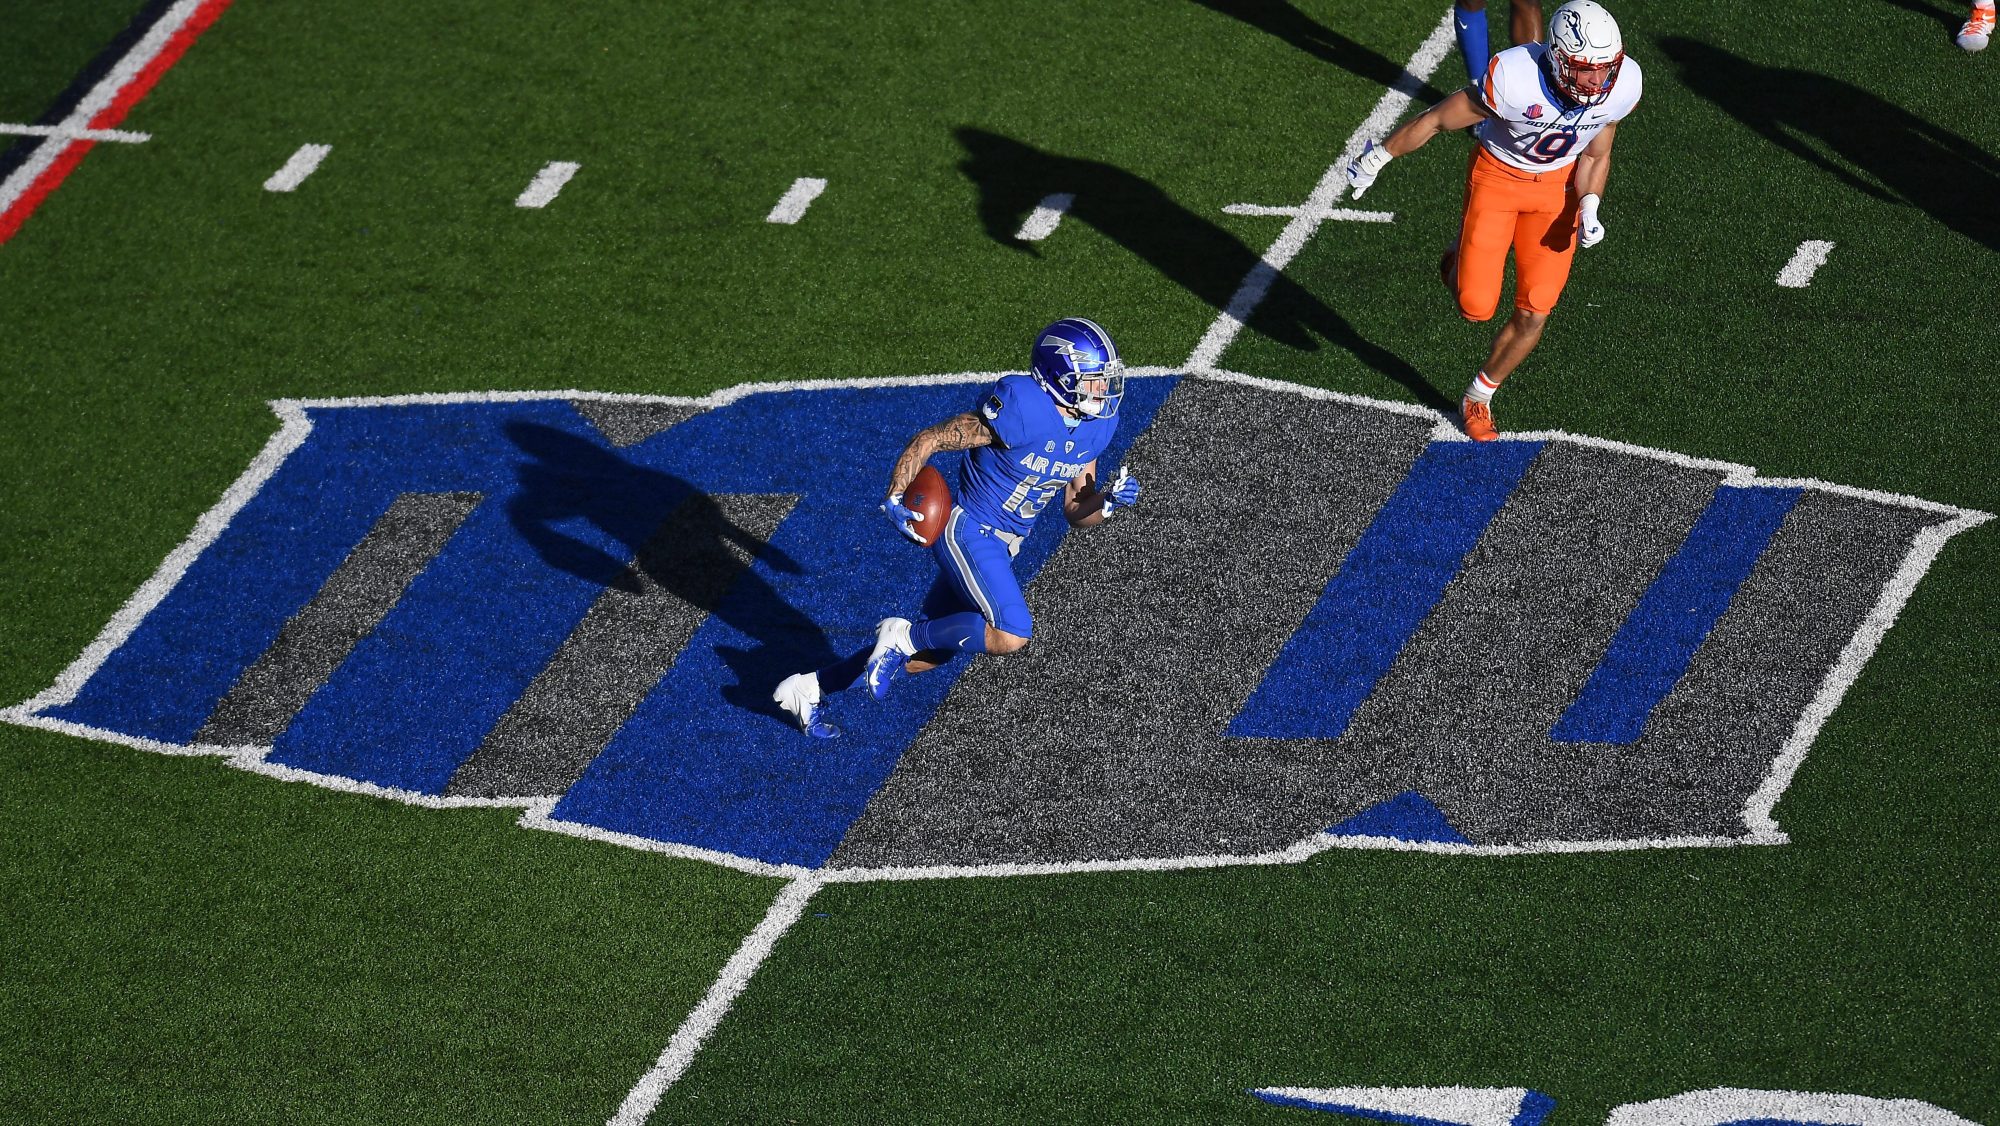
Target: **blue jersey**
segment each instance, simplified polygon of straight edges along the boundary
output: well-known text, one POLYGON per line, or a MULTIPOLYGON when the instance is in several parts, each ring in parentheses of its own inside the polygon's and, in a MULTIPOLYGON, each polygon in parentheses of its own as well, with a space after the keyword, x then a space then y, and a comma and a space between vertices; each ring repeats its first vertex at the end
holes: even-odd
POLYGON ((982 394, 975 410, 997 437, 995 444, 970 450, 961 472, 956 501, 968 516, 982 524, 1017 535, 1026 535, 1039 512, 1059 496, 1069 481, 1081 473, 1109 443, 1116 429, 1116 418, 1073 421, 1064 416, 1048 393, 1029 375, 1007 375, 982 394))

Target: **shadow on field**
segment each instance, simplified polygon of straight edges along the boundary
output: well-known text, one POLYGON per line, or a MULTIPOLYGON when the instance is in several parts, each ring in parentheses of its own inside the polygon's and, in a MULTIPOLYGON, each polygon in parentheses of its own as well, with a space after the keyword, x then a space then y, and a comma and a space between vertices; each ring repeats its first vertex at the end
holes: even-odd
MULTIPOLYGON (((1246 276, 1261 265, 1261 257, 1224 228, 1174 202, 1158 185, 1107 163, 1050 154, 1004 136, 964 126, 955 135, 968 154, 959 167, 980 191, 979 215, 989 238, 1029 255, 1038 253, 1033 246, 1014 237, 1023 219, 1048 193, 1075 193, 1067 218, 1088 223, 1219 312, 1226 309, 1246 276)), ((1406 361, 1361 336, 1333 309, 1282 273, 1272 273, 1268 295, 1250 319, 1250 327, 1283 344, 1304 351, 1317 351, 1322 339, 1351 354, 1364 365, 1407 388, 1421 403, 1441 410, 1455 408, 1406 361)))
MULTIPOLYGON (((97 86, 176 2, 176 0, 149 0, 134 13, 123 29, 96 54, 71 80, 68 86, 54 98, 32 125, 57 125, 76 109, 90 90, 97 86)), ((11 175, 45 139, 40 137, 23 135, 17 139, 0 137, 0 180, 11 175)))
MULTIPOLYGON (((1319 23, 1299 10, 1288 0, 1193 0, 1197 4, 1241 21, 1288 43, 1311 56, 1339 67, 1376 86, 1390 87, 1405 74, 1402 65, 1319 23)), ((1426 82, 1415 94, 1420 102, 1433 103, 1445 96, 1426 82)))
POLYGON ((1965 18, 1967 5, 1961 4, 1941 6, 1924 0, 1884 0, 1884 2, 1903 8, 1913 13, 1927 17, 1947 29, 1950 34, 1955 34, 1957 29, 1965 18))
POLYGON ((713 614, 757 643, 756 649, 718 651, 739 680, 722 695, 738 708, 785 719, 771 699, 771 688, 787 674, 828 664, 835 658, 825 633, 789 603, 755 570, 741 565, 747 555, 782 573, 799 574, 805 569, 794 557, 734 522, 715 500, 679 477, 637 464, 588 440, 545 425, 512 422, 505 433, 529 459, 517 467, 518 490, 507 503, 510 523, 548 565, 602 586, 637 595, 655 586, 704 613, 713 614), (578 519, 593 525, 619 545, 615 556, 563 530, 561 525, 578 519))
POLYGON ((1668 37, 1659 45, 1680 67, 1680 81, 1771 142, 1832 175, 1850 187, 1879 200, 1915 206, 1960 234, 2000 251, 2000 213, 1992 205, 2000 196, 2000 160, 1967 140, 1855 85, 1813 72, 1762 66, 1715 46, 1684 37, 1668 37), (1831 151, 1837 159, 1827 157, 1817 145, 1831 151))

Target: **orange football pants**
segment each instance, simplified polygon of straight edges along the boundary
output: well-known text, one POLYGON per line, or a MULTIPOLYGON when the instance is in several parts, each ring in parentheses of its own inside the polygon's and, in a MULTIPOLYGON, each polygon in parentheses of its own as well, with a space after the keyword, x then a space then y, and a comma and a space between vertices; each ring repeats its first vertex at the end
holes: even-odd
POLYGON ((1568 280, 1576 247, 1577 210, 1570 184, 1575 164, 1543 174, 1518 170, 1489 155, 1483 145, 1477 146, 1468 172, 1464 212, 1457 254, 1455 289, 1460 312, 1469 321, 1487 321, 1499 306, 1508 249, 1514 250, 1516 277, 1515 308, 1545 315, 1553 310, 1568 280))

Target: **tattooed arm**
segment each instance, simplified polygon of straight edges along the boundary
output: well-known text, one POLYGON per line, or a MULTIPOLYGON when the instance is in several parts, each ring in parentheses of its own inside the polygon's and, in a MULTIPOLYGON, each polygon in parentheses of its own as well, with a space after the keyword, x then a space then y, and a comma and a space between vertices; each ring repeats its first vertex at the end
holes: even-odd
POLYGON ((952 417, 918 432, 897 459, 887 495, 900 495, 908 488, 929 458, 939 452, 959 451, 995 444, 995 435, 986 422, 974 413, 967 412, 952 417))

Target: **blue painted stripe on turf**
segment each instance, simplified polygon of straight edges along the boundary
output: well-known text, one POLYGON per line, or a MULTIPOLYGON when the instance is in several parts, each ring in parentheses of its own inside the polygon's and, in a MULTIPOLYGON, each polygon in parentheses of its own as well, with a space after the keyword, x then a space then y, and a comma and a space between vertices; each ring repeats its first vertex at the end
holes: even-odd
POLYGON ((1671 691, 1800 496, 1800 489, 1722 487, 1618 632, 1579 695, 1550 732, 1553 741, 1625 744, 1638 740, 1652 711, 1671 691))
POLYGON ((1395 1113, 1357 1105, 1317 1101, 1266 1089, 1250 1089, 1249 1093, 1264 1101, 1284 1107, 1328 1112, 1409 1126, 1468 1126, 1463 1123, 1411 1114, 1395 1113))
POLYGON ((310 439, 288 458, 125 641, 107 657, 70 703, 48 710, 53 717, 174 744, 186 744, 238 678, 270 645, 285 622, 315 595, 324 581, 403 491, 486 491, 496 475, 488 457, 447 439, 429 460, 413 462, 407 452, 441 430, 451 433, 452 408, 413 407, 396 410, 315 409, 310 439))
POLYGON ((1519 1109, 1510 1126, 1540 1126, 1557 1105, 1557 1099, 1540 1091, 1530 1089, 1526 1092, 1519 1109))
POLYGON ((1472 842, 1454 828, 1435 804, 1419 792, 1411 790, 1378 803, 1326 830, 1333 836, 1368 836, 1416 842, 1467 844, 1472 842))
MULTIPOLYGON (((873 701, 862 684, 828 698, 832 719, 843 731, 836 744, 807 739, 769 703, 771 688, 785 675, 849 654, 872 639, 879 618, 916 609, 938 572, 930 557, 888 530, 874 513, 882 467, 914 427, 961 410, 983 386, 952 385, 822 391, 807 421, 780 395, 756 395, 692 419, 646 444, 643 456, 672 455, 671 468, 707 492, 797 491, 802 498, 770 539, 771 552, 799 562, 791 571, 760 557, 692 637, 679 660, 554 808, 552 817, 655 840, 681 843, 769 862, 816 866, 825 863, 940 705, 967 661, 899 681, 886 701, 873 701)), ((1101 464, 1116 464, 1178 382, 1174 377, 1128 381, 1115 441, 1098 457, 1101 464)), ((1052 512, 1037 522, 1013 566, 1025 585, 1063 540, 1064 522, 1052 512)), ((948 479, 955 479, 956 454, 939 462, 948 479)))
POLYGON ((488 482, 488 495, 372 633, 361 642, 274 743, 271 762, 423 793, 438 793, 547 663, 602 591, 691 490, 680 478, 647 469, 608 447, 595 429, 560 400, 480 406, 405 448, 413 464, 450 450, 475 451, 488 482))
POLYGON ((1230 736, 1276 738, 1338 738, 1460 569, 1465 557, 1543 447, 1541 443, 1511 442, 1480 444, 1434 442, 1416 461, 1407 477, 1377 515, 1228 730, 1230 736))

